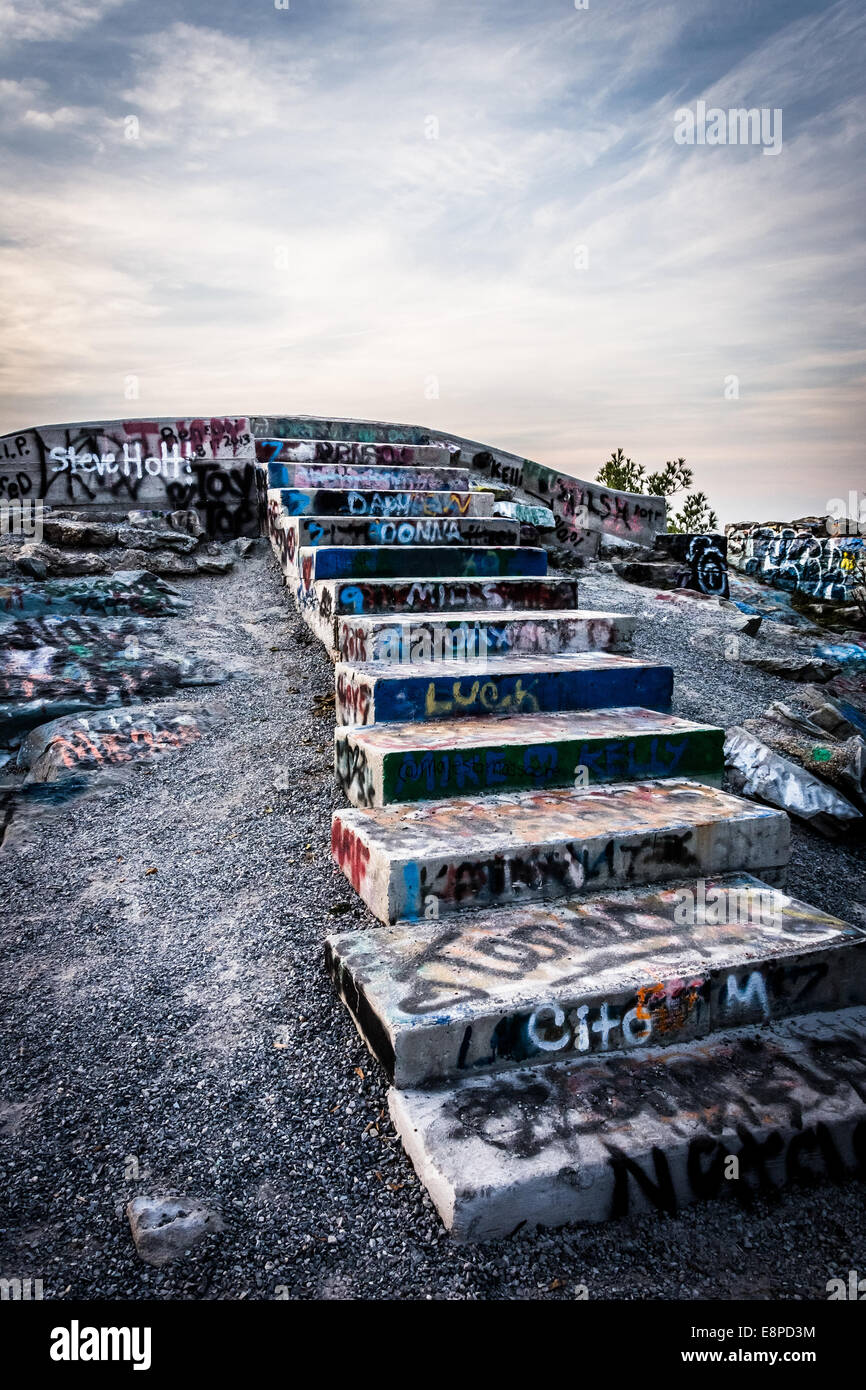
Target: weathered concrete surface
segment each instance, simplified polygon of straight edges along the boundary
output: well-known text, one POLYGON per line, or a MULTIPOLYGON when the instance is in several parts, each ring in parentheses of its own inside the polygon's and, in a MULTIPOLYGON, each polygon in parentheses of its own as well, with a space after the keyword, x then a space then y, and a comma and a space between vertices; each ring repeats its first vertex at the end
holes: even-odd
POLYGON ((123 506, 170 512, 195 509, 209 535, 220 537, 260 534, 260 508, 253 438, 247 417, 218 418, 196 419, 118 420, 46 426, 0 437, 0 496, 14 500, 42 500, 56 507, 82 507, 94 515, 123 506))
POLYGON ((614 782, 679 777, 720 785, 724 767, 724 730, 637 707, 543 715, 533 714, 480 720, 476 718, 420 723, 338 727, 335 731, 335 773, 338 785, 353 806, 373 806, 450 796, 576 785, 596 785, 614 782))
POLYGON ((475 517, 494 516, 494 497, 490 491, 437 491, 423 490, 381 491, 377 490, 292 488, 278 488, 280 504, 289 515, 377 517, 475 517))
POLYGON ((398 1087, 429 1086, 511 1066, 672 1045, 727 1028, 763 1023, 794 1014, 866 1003, 866 934, 745 874, 699 884, 692 880, 654 892, 619 892, 580 901, 470 915, 456 924, 427 923, 334 935, 326 941, 326 967, 368 1046, 398 1087))
POLYGON ((689 1202, 715 1197, 741 1198, 795 1181, 866 1173, 866 1009, 856 1008, 787 1020, 758 1031, 748 1029, 630 1056, 549 1065, 469 1079, 451 1090, 389 1092, 390 1113, 403 1144, 446 1225, 459 1240, 479 1240, 508 1235, 520 1227, 597 1221, 661 1211, 671 1214, 689 1202), (725 1160, 730 1155, 738 1157, 739 1178, 726 1181, 725 1160))
POLYGON ((356 465, 349 463, 311 463, 271 463, 267 465, 267 483, 269 488, 383 491, 431 491, 464 492, 469 490, 469 470, 454 467, 430 466, 413 467, 356 465))
POLYGON ((487 660, 474 663, 413 663, 412 668, 395 669, 384 663, 339 663, 335 671, 337 724, 365 724, 524 714, 630 706, 669 711, 674 677, 671 668, 601 651, 560 657, 514 657, 499 659, 493 669, 487 660))
POLYGON ((451 454, 446 448, 430 445, 395 444, 352 440, 256 439, 255 446, 256 459, 264 463, 319 463, 412 468, 451 465, 451 454))
POLYGON ((748 871, 774 884, 782 880, 789 856, 790 824, 785 814, 692 782, 671 780, 617 785, 577 792, 551 790, 374 808, 337 810, 332 821, 332 856, 376 917, 386 922, 449 914, 474 908, 552 899, 685 877, 748 871))
POLYGON ((285 516, 284 529, 294 531, 296 549, 317 546, 443 546, 450 545, 473 546, 518 546, 520 541, 520 523, 511 520, 489 517, 339 517, 285 516))
POLYGON ((547 612, 510 610, 490 613, 480 611, 465 617, 404 617, 397 621, 384 615, 340 618, 337 624, 337 650, 340 661, 371 663, 379 662, 409 664, 426 661, 474 662, 485 658, 493 663, 503 658, 525 655, 558 655, 593 651, 626 652, 631 649, 636 619, 631 615, 576 610, 547 612))
POLYGON ((547 553, 543 549, 517 546, 490 548, 454 545, 440 547, 426 546, 308 547, 297 552, 297 566, 303 590, 307 592, 315 579, 358 578, 404 578, 530 576, 544 576, 547 572, 547 553))

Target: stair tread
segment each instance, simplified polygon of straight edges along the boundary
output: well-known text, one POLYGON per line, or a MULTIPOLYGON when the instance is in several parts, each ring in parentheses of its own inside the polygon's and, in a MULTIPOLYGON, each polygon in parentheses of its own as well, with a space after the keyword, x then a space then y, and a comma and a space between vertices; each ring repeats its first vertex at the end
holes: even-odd
POLYGON ((335 816, 383 850, 393 850, 392 859, 404 859, 429 850, 437 838, 453 843, 464 834, 470 836, 474 852, 491 853, 506 845, 537 845, 564 839, 728 821, 733 816, 769 822, 788 819, 784 812, 691 781, 672 779, 634 783, 620 783, 582 791, 562 790, 528 791, 381 807, 349 808, 335 812, 335 816))
POLYGON ((449 749, 482 744, 521 745, 527 742, 552 742, 557 740, 663 733, 706 731, 724 733, 719 727, 635 706, 548 714, 521 714, 445 720, 436 722, 397 722, 366 726, 339 726, 335 731, 335 737, 349 739, 383 751, 407 749, 449 749))
MULTIPOLYGON (((578 653, 513 655, 497 659, 496 675, 611 669, 671 669, 667 663, 601 651, 578 653)), ((338 663, 337 670, 347 674, 351 672, 385 681, 396 681, 414 678, 429 680, 438 676, 468 678, 490 674, 487 660, 476 661, 418 661, 401 670, 389 670, 387 666, 377 662, 343 661, 338 663)))
POLYGON ((332 935, 325 944, 328 968, 368 1045, 398 1085, 426 1085, 530 1061, 540 1063, 681 1042, 717 1030, 836 1006, 840 994, 846 1004, 866 1004, 866 932, 767 886, 752 875, 734 874, 707 881, 683 880, 651 890, 620 890, 586 899, 467 914, 456 923, 418 922, 332 935), (693 921, 683 921, 683 904, 691 904, 693 921), (583 1030, 574 1011, 585 1006, 583 1030))
POLYGON ((866 1140, 866 1105, 859 1080, 866 1068, 866 1008, 856 1007, 831 1013, 810 1014, 770 1025, 629 1055, 559 1063, 469 1078, 448 1089, 389 1091, 389 1107, 397 1132, 446 1225, 459 1240, 483 1240, 533 1228, 674 1210, 688 1202, 713 1197, 736 1197, 810 1175, 835 1178, 862 1170, 866 1140), (739 1157, 739 1180, 726 1182, 725 1157, 739 1157))

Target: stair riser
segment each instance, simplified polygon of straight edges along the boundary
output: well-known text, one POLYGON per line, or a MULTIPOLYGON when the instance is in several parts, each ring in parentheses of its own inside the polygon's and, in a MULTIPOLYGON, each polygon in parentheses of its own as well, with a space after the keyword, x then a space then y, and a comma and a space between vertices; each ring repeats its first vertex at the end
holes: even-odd
POLYGON ((395 675, 362 673, 345 664, 336 671, 336 717, 340 725, 443 720, 458 717, 559 712, 634 705, 667 713, 672 702, 673 669, 661 666, 589 671, 568 670, 526 674, 489 672, 455 679, 451 674, 430 679, 413 677, 408 668, 395 675))
POLYGON ((272 463, 268 465, 268 489, 312 489, 378 491, 444 491, 466 492, 469 487, 469 471, 456 468, 422 467, 414 468, 396 467, 361 467, 350 464, 312 463, 272 463))
MULTIPOLYGON (((478 991, 460 1005, 446 989, 431 988, 423 976, 413 972, 401 987, 406 991, 393 1012, 365 987, 363 975, 341 958, 341 938, 326 946, 326 967, 367 1046, 397 1087, 426 1087, 514 1067, 624 1053, 636 1055, 648 1047, 667 1047, 706 1037, 718 1031, 771 1022, 804 1013, 866 1004, 866 941, 791 954, 779 960, 757 960, 746 965, 712 968, 693 960, 696 969, 678 974, 676 961, 660 947, 652 959, 655 975, 645 987, 595 991, 542 987, 537 998, 519 1009, 496 1008, 502 971, 532 951, 532 942, 500 958, 494 935, 486 980, 479 971, 471 986, 463 979, 463 993, 478 991)), ((549 953, 568 944, 551 939, 549 953)), ((680 954, 688 954, 686 943, 680 943, 680 954)))
POLYGON ((358 578, 417 578, 453 577, 488 578, 499 576, 545 576, 547 568, 547 554, 543 549, 514 547, 478 548, 453 545, 449 547, 423 546, 390 546, 358 548, 348 546, 303 548, 288 557, 299 575, 302 588, 307 593, 316 580, 358 578))
POLYGON ((337 617, 383 615, 406 613, 436 614, 469 611, 577 609, 578 605, 578 585, 576 581, 547 578, 466 580, 457 579, 396 581, 330 582, 332 611, 337 617))
POLYGON ((494 620, 411 619, 396 623, 383 619, 339 619, 337 627, 337 651, 342 662, 367 662, 400 663, 409 668, 416 661, 449 661, 472 662, 524 655, 556 655, 597 651, 621 653, 631 650, 636 620, 633 615, 608 615, 593 619, 543 614, 528 619, 505 616, 494 620))
POLYGON ((295 548, 335 546, 408 546, 412 547, 457 545, 472 546, 519 545, 520 523, 494 518, 461 518, 447 517, 387 518, 286 516, 284 526, 295 533, 295 548))
POLYGON ((265 464, 311 463, 363 467, 374 466, 388 468, 397 466, 413 470, 421 466, 434 467, 450 467, 452 456, 447 449, 432 445, 408 445, 385 443, 368 443, 353 441, 268 439, 256 440, 256 459, 265 464))
POLYGON ((389 1092, 389 1111, 404 1147, 455 1239, 476 1242, 542 1227, 675 1212, 690 1203, 715 1197, 748 1202, 754 1194, 795 1182, 866 1174, 866 1104, 855 1087, 866 1066, 866 1010, 853 1009, 792 1019, 765 1029, 718 1035, 700 1042, 617 1058, 595 1059, 473 1078, 450 1090, 389 1092), (729 1172, 728 1156, 737 1158, 736 1175, 729 1172))
POLYGON ((317 516, 343 516, 376 518, 469 517, 491 517, 493 513, 493 494, 481 492, 430 491, 406 491, 402 492, 282 488, 278 490, 281 505, 290 516, 312 515, 317 516))
POLYGON ((366 839, 363 826, 351 820, 357 812, 335 812, 332 827, 332 856, 376 917, 383 922, 418 920, 428 914, 440 917, 472 909, 544 901, 687 876, 704 877, 746 871, 773 885, 782 884, 789 853, 790 827, 785 816, 751 816, 746 812, 727 820, 691 825, 673 823, 653 828, 572 838, 555 832, 545 836, 541 820, 536 844, 512 846, 504 836, 497 850, 475 848, 459 811, 455 823, 453 852, 443 850, 444 834, 431 835, 430 845, 409 855, 401 854, 398 825, 388 852, 376 841, 366 839))
POLYGON ((479 746, 449 751, 383 751, 359 746, 347 731, 337 729, 335 747, 335 774, 338 785, 353 805, 362 807, 485 793, 574 786, 580 768, 587 769, 581 786, 671 777, 684 777, 719 786, 724 772, 724 730, 702 730, 682 733, 572 739, 543 742, 543 732, 535 743, 501 745, 492 739, 489 724, 479 725, 479 746))

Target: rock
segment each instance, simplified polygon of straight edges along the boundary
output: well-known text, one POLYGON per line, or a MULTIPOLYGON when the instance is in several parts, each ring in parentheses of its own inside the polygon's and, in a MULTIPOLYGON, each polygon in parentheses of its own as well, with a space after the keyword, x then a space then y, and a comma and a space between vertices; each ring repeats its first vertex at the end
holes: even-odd
POLYGON ((233 568, 235 562, 233 556, 229 554, 198 554, 194 557, 196 569, 200 572, 207 574, 226 574, 233 568))
POLYGON ((97 710, 85 715, 69 716, 54 720, 33 730, 22 743, 17 756, 17 770, 26 772, 25 784, 53 783, 79 777, 83 773, 105 772, 115 768, 122 769, 140 761, 152 761, 197 741, 204 729, 211 727, 219 711, 214 705, 205 707, 189 703, 163 703, 158 705, 97 710))
POLYGON ((836 838, 863 821, 862 813, 843 796, 796 763, 778 754, 753 733, 744 727, 734 726, 728 730, 725 745, 726 766, 736 775, 733 779, 740 794, 780 808, 803 820, 812 828, 829 838, 836 838))
POLYGON ((28 542, 18 550, 15 562, 18 571, 37 579, 44 579, 50 576, 69 576, 102 574, 107 572, 111 566, 105 556, 87 552, 76 552, 68 553, 41 542, 28 542))
POLYGON ((769 674, 793 681, 802 682, 825 682, 839 673, 839 667, 820 658, 797 654, 786 657, 775 657, 766 655, 741 657, 742 661, 758 668, 769 674))
POLYGON ((131 1200, 126 1209, 137 1253, 144 1262, 155 1267, 161 1267, 182 1255, 208 1235, 215 1235, 223 1231, 224 1224, 220 1215, 197 1200, 183 1197, 141 1197, 131 1200))
POLYGON ((169 550, 156 550, 152 551, 132 549, 122 552, 122 562, 124 566, 132 566, 146 568, 155 574, 172 576, 193 575, 197 573, 196 557, 174 553, 169 550))
POLYGON ((763 621, 761 615, 742 615, 729 624, 730 630, 742 632, 745 635, 752 637, 756 636, 760 629, 763 621))
POLYGON ((109 548, 117 544, 117 528, 106 523, 89 520, 55 519, 50 516, 43 521, 43 539, 50 544, 63 547, 84 547, 109 548))
POLYGON ((168 525, 174 530, 187 533, 189 535, 197 538, 205 534, 205 530, 198 512, 194 509, 174 511, 168 514, 167 519, 168 525))
POLYGON ((117 535, 119 544, 125 548, 148 552, 166 550, 188 553, 195 549, 198 543, 196 538, 183 532, 173 530, 166 528, 160 529, 135 525, 118 527, 117 535))

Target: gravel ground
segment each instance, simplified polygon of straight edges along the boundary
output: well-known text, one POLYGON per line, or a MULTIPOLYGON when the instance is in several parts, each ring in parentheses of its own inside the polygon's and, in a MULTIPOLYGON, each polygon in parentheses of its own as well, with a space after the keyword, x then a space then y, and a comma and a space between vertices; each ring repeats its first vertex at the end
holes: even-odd
MULTIPOLYGON (((226 685, 187 695, 225 705, 225 722, 191 747, 28 826, 29 844, 0 854, 4 955, 0 1188, 5 1198, 0 1235, 0 1276, 42 1278, 46 1298, 239 1299, 243 1298, 572 1299, 581 1284, 593 1299, 824 1298, 827 1279, 866 1267, 863 1184, 790 1191, 743 1209, 732 1202, 688 1208, 681 1215, 516 1237, 479 1247, 457 1247, 443 1230, 386 1119, 384 1083, 322 973, 322 940, 329 931, 374 923, 329 859, 333 668, 284 603, 275 564, 261 552, 225 578, 196 579, 183 586, 195 610, 165 624, 173 647, 186 643, 234 669, 226 685), (136 1255, 124 1209, 130 1197, 172 1191, 199 1198, 222 1212, 227 1229, 160 1271, 144 1265, 136 1255)), ((731 615, 700 602, 662 600, 595 569, 583 576, 582 605, 644 613, 636 650, 672 662, 678 674, 676 712, 727 725, 755 713, 791 690, 787 683, 725 659, 722 633, 731 615)), ((789 888, 819 906, 866 925, 862 852, 797 830, 789 888)))

